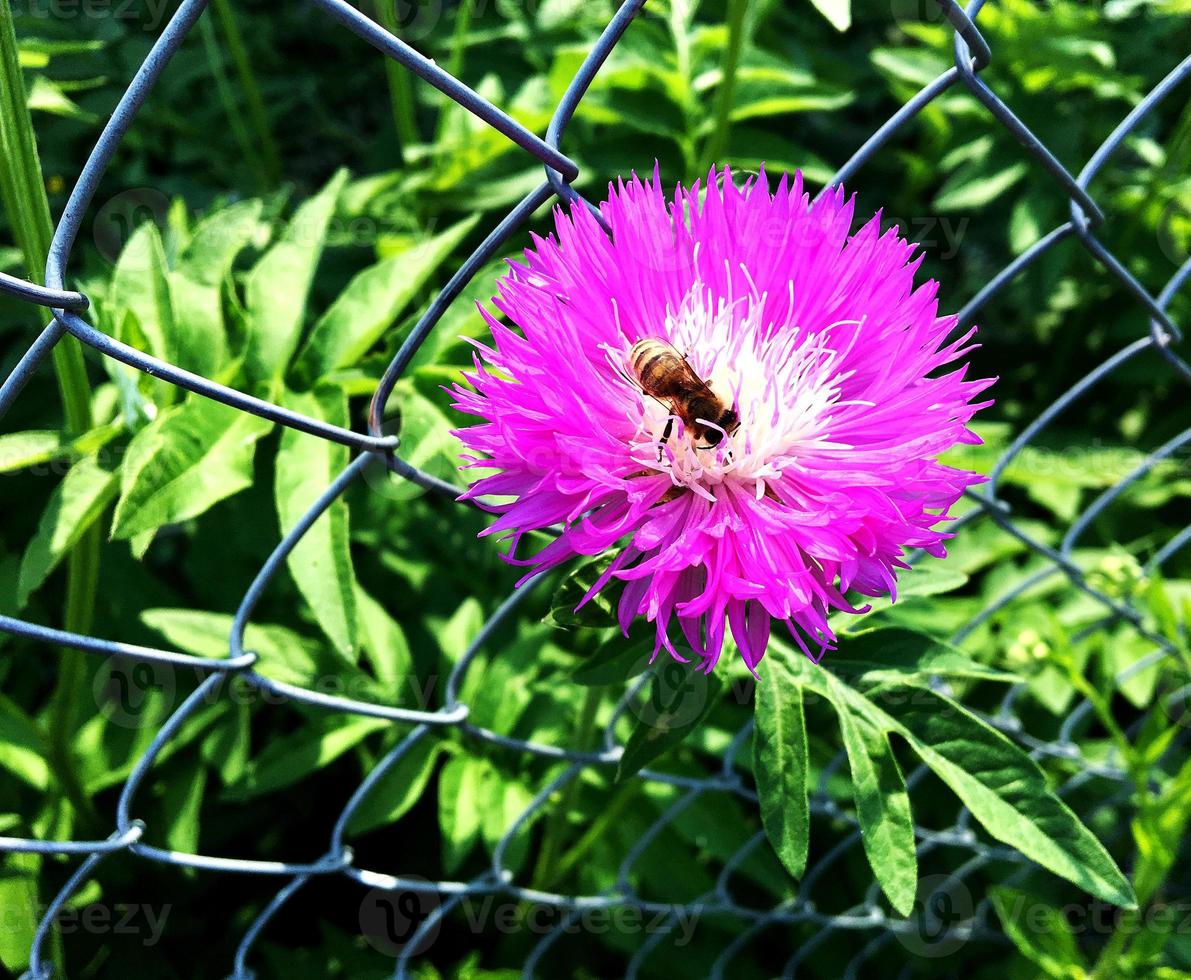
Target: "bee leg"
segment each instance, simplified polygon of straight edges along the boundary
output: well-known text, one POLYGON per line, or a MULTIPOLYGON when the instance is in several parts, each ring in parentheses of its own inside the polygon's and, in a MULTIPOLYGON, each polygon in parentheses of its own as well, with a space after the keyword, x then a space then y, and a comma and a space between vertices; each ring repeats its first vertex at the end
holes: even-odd
POLYGON ((667 422, 658 443, 658 462, 661 463, 664 455, 664 447, 671 437, 673 431, 675 418, 672 415, 668 417, 667 422))

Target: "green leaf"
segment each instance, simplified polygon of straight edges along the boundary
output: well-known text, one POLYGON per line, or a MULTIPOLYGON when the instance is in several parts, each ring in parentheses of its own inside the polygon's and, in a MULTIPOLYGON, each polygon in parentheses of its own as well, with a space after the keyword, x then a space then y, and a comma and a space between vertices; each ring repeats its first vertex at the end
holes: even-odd
POLYGON ((439 819, 444 851, 443 861, 445 871, 451 875, 458 869, 473 846, 480 832, 482 815, 481 795, 484 777, 484 764, 467 756, 461 755, 453 758, 444 766, 439 779, 439 819))
POLYGON ((883 684, 866 696, 810 662, 781 640, 773 641, 769 655, 782 658, 801 685, 834 702, 845 703, 879 730, 903 736, 925 764, 954 791, 990 835, 1102 900, 1128 908, 1137 907, 1132 888, 1101 844, 1049 787, 1044 772, 1021 748, 955 701, 927 687, 895 682, 883 684))
POLYGON ((200 813, 207 782, 207 772, 205 768, 187 767, 176 770, 165 777, 162 804, 165 817, 165 840, 169 848, 186 853, 193 853, 198 850, 200 827, 200 813))
POLYGON ((957 648, 927 634, 899 627, 887 627, 846 635, 841 639, 838 651, 831 655, 831 669, 840 676, 857 676, 866 681, 897 679, 908 681, 915 678, 923 680, 932 676, 1015 683, 1021 679, 1014 674, 997 670, 973 660, 957 648))
POLYGON ((307 725, 292 734, 273 739, 256 758, 251 761, 243 778, 223 792, 222 798, 235 802, 247 801, 292 785, 330 764, 374 732, 389 726, 390 722, 380 718, 330 716, 307 725))
MULTIPOLYGON (((257 653, 259 658, 255 669, 274 680, 306 686, 332 668, 347 670, 338 658, 330 664, 319 657, 324 653, 324 646, 282 626, 249 623, 245 631, 243 648, 257 653)), ((231 615, 188 609, 155 608, 142 611, 140 618, 145 625, 162 634, 177 650, 201 657, 222 658, 228 655, 233 619, 231 615)))
POLYGON ((67 439, 60 430, 32 430, 0 435, 0 475, 53 462, 62 467, 61 461, 73 457, 94 455, 123 431, 123 423, 116 421, 97 426, 72 440, 67 439))
POLYGON ((650 667, 655 645, 654 639, 632 643, 618 633, 605 643, 594 653, 583 661, 572 673, 571 678, 574 682, 587 686, 598 686, 620 684, 642 673, 650 667))
POLYGON ((29 109, 76 120, 86 123, 93 123, 96 117, 83 109, 67 95, 63 87, 54 81, 42 75, 38 75, 33 78, 28 92, 27 103, 29 109))
POLYGON ((1187 762, 1162 790, 1159 795, 1146 801, 1132 822, 1132 829, 1138 853, 1134 874, 1138 898, 1146 903, 1159 889, 1174 865, 1184 841, 1187 824, 1191 814, 1191 762, 1187 762))
POLYGON ((357 585, 356 590, 356 604, 359 620, 361 646, 369 661, 376 676, 381 683, 398 695, 404 683, 410 678, 413 668, 408 642, 400 626, 388 613, 383 606, 357 585))
MULTIPOLYGON (((355 664, 357 623, 355 574, 350 551, 348 504, 341 497, 329 506, 288 555, 287 564, 295 583, 338 653, 355 664)), ((276 461, 275 498, 281 528, 288 532, 348 464, 348 448, 287 428, 283 433, 276 461)), ((322 390, 312 394, 285 393, 283 403, 287 408, 340 425, 348 424, 347 401, 339 391, 322 390)))
POLYGON ((311 283, 326 241, 328 225, 334 213, 338 198, 347 178, 347 171, 340 170, 320 193, 299 208, 279 241, 272 246, 250 272, 247 279, 245 300, 248 332, 245 365, 250 377, 262 379, 278 378, 285 370, 299 342, 311 283))
POLYGON ((30 949, 44 908, 38 897, 38 881, 42 860, 41 856, 32 854, 11 854, 0 864, 0 909, 4 910, 5 926, 0 932, 0 962, 14 975, 19 974, 28 963, 30 949))
POLYGON ((224 785, 230 785, 240 780, 246 771, 251 749, 251 728, 252 706, 247 702, 234 705, 232 719, 223 720, 200 745, 200 753, 204 762, 216 772, 224 785))
POLYGON ((951 592, 964 586, 969 580, 969 576, 954 568, 938 562, 931 562, 914 566, 909 570, 901 572, 898 579, 898 599, 907 598, 912 596, 925 597, 951 592))
POLYGON ((32 593, 42 584, 85 533, 99 518, 115 496, 119 485, 118 473, 103 470, 94 459, 89 458, 80 461, 73 466, 51 494, 36 531, 26 550, 21 563, 18 581, 18 607, 23 607, 32 593))
POLYGON ((1078 950, 1075 938, 1064 912, 1041 898, 1004 886, 993 886, 988 893, 1007 936, 1024 956, 1039 967, 1049 977, 1061 980, 1085 976, 1086 966, 1078 950))
MULTIPOLYGON (((905 917, 913 910, 918 884, 916 845, 913 820, 905 782, 886 733, 877 728, 844 697, 838 696, 831 700, 836 711, 851 771, 854 798, 865 852, 878 882, 896 912, 905 917)), ((843 686, 828 673, 830 687, 838 691, 843 686)))
POLYGON ((1029 169, 1028 164, 1018 161, 990 175, 981 168, 975 175, 966 167, 947 180, 935 198, 935 207, 946 212, 960 212, 980 209, 994 201, 1026 175, 1029 169))
POLYGON ((36 725, 15 706, 5 699, 0 699, 0 766, 36 790, 44 792, 49 786, 51 773, 45 757, 45 745, 36 725))
POLYGON ((31 430, 0 435, 0 474, 13 472, 50 461, 60 455, 64 446, 64 439, 58 430, 31 430))
POLYGON ((792 876, 800 880, 806 869, 809 841, 810 818, 808 796, 808 747, 802 691, 782 659, 770 657, 764 660, 759 670, 755 696, 754 769, 763 824, 774 850, 792 876))
POLYGON ((353 813, 347 825, 347 835, 354 837, 394 823, 418 802, 433 772, 435 764, 444 747, 442 742, 429 735, 422 737, 403 753, 400 759, 373 787, 370 793, 353 813))
POLYGON ((115 326, 121 324, 130 311, 148 343, 148 353, 172 362, 175 356, 173 341, 176 336, 170 299, 164 247, 157 226, 147 220, 133 232, 118 259, 106 297, 104 308, 108 321, 115 326))
POLYGON ((128 539, 164 525, 195 518, 219 502, 252 484, 252 466, 256 442, 272 429, 272 422, 198 396, 164 413, 137 434, 128 447, 122 470, 121 493, 113 519, 112 538, 128 539))
POLYGON ((586 594, 615 558, 615 555, 605 555, 579 564, 569 573, 555 592, 551 602, 551 609, 544 621, 552 625, 564 628, 586 627, 593 628, 604 628, 617 625, 617 605, 625 583, 613 577, 608 580, 598 593, 580 608, 576 608, 586 594))
MULTIPOLYGON (((402 459, 425 472, 450 482, 457 480, 461 462, 460 455, 461 444, 452 433, 452 423, 436 404, 410 386, 403 386, 394 400, 400 403, 401 423, 400 434, 402 459)), ((388 478, 384 496, 393 501, 413 500, 425 495, 426 490, 411 481, 388 478)))
MULTIPOLYGON (((481 832, 489 851, 493 852, 508 831, 529 806, 534 796, 521 782, 495 767, 490 767, 483 781, 482 825, 481 832)), ((524 863, 528 848, 530 823, 543 812, 539 808, 508 842, 505 853, 505 865, 511 870, 519 870, 524 863)))
POLYGON ((1040 767, 1014 743, 953 700, 927 688, 890 684, 881 689, 878 709, 866 709, 904 736, 924 762, 950 787, 991 835, 1103 901, 1127 908, 1137 907, 1133 890, 1103 846, 1051 790, 1040 767))
POLYGON ((677 745, 699 726, 717 702, 723 685, 720 675, 669 660, 655 671, 651 682, 648 700, 633 707, 638 720, 626 743, 618 767, 616 780, 622 780, 634 774, 667 751, 677 745))
POLYGON ((476 225, 481 215, 477 214, 396 256, 382 261, 358 274, 317 322, 295 366, 298 376, 307 383, 336 370, 355 364, 383 335, 420 291, 432 275, 476 225))
POLYGON ((840 32, 846 31, 851 25, 851 9, 850 0, 810 0, 815 8, 840 32))
POLYGON ((260 227, 261 202, 257 199, 237 203, 215 212, 198 223, 169 277, 170 294, 175 315, 176 338, 174 342, 176 363, 185 369, 208 376, 218 373, 228 359, 228 342, 223 310, 223 285, 228 280, 235 258, 255 237, 260 227))

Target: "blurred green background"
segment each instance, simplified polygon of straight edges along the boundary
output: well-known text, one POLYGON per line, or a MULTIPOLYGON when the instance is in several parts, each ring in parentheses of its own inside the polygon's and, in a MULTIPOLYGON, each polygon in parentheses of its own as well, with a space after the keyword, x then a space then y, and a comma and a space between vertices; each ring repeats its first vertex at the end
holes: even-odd
MULTIPOLYGON (((437 286, 542 174, 526 154, 308 6, 215 0, 143 108, 97 192, 69 270, 104 331, 196 371, 357 430, 383 368, 437 286), (265 323, 289 326, 277 344, 260 342, 265 323)), ((1024 880, 1044 925, 1015 928, 1008 862, 994 860, 961 885, 974 906, 996 895, 987 935, 951 944, 913 933, 881 951, 880 971, 911 976, 1191 976, 1190 880, 1179 857, 1189 793, 1184 743, 1189 551, 1175 552, 1159 571, 1147 564, 1186 524, 1191 481, 1185 450, 1150 469, 1083 533, 1073 559, 1098 589, 1135 606, 1148 637, 1054 574, 965 632, 963 651, 1024 681, 1012 711, 1035 744, 1077 744, 1078 754, 1042 756, 1055 785, 1114 752, 1128 779, 1087 778, 1066 799, 1128 872, 1157 876, 1144 907, 1182 910, 1169 918, 1096 916, 1076 890, 1042 874, 1024 880), (1155 652, 1154 634, 1183 652, 1115 677, 1155 652), (1063 725, 1083 698, 1096 707, 1063 725)), ((236 604, 280 536, 348 460, 346 451, 195 400, 93 354, 57 366, 70 417, 47 365, 5 419, 0 444, 0 614, 218 657, 236 604)), ((582 101, 562 146, 582 167, 576 187, 596 201, 616 176, 659 168, 666 183, 704 177, 712 163, 801 171, 816 189, 913 93, 952 65, 952 30, 928 1, 649 2, 582 101)), ((349 491, 266 592, 248 636, 269 676, 365 699, 431 708, 441 704, 446 674, 518 576, 478 534, 483 518, 377 472, 349 491)), ((234 685, 173 739, 136 800, 154 845, 271 861, 317 859, 344 801, 405 728, 266 702, 234 685)), ((163 720, 198 683, 192 672, 106 663, 3 637, 0 646, 0 834, 99 839, 109 833, 121 783, 163 720)), ((1066 194, 959 84, 901 129, 850 181, 862 219, 877 209, 925 249, 924 274, 940 279, 943 309, 958 310, 1001 268, 1069 216, 1066 194)), ((978 17, 994 59, 981 76, 1073 173, 1190 47, 1188 2, 994 0, 978 17)), ((56 216, 105 120, 173 8, 164 4, 26 0, 11 7, 43 179, 15 151, 6 155, 0 271, 37 277, 41 187, 56 216)), ((979 429, 987 442, 956 457, 985 473, 1021 429, 1086 373, 1150 329, 1144 310, 1072 237, 1050 250, 981 310, 973 375, 1001 377, 979 429)), ((75 899, 49 952, 69 976, 225 976, 244 930, 282 880, 193 872, 115 855, 75 899)), ((502 833, 559 766, 441 731, 418 743, 350 828, 358 866, 456 881, 482 874, 502 833)), ((1032 540, 1055 546, 1082 509, 1188 424, 1185 385, 1153 350, 1129 359, 1046 429, 1004 472, 1001 495, 1032 540)), ((538 133, 615 5, 595 0, 406 0, 367 11, 538 133)), ((570 676, 583 659, 611 642, 605 630, 560 630, 544 622, 554 582, 537 590, 483 652, 464 689, 475 725, 553 745, 589 749, 624 685, 584 686, 570 676)), ((1092 184, 1107 219, 1096 235, 1154 295, 1191 255, 1191 115, 1184 86, 1147 117, 1092 184)), ((521 882, 563 893, 596 894, 614 885, 621 860, 682 790, 592 771, 543 811, 506 858, 521 882)), ((393 967, 359 886, 331 877, 305 886, 266 931, 253 957, 260 976, 387 976, 393 967)), ((716 793, 702 795, 659 833, 630 872, 637 891, 659 902, 688 903, 709 890, 731 856, 761 828, 755 805, 716 793)), ((471 358, 460 336, 485 332, 473 302, 490 297, 501 263, 492 263, 449 312, 398 388, 404 454, 437 476, 459 480, 447 384, 471 358)), ((991 521, 975 520, 955 543, 943 583, 876 615, 945 638, 1049 564, 991 521)), ((525 926, 480 928, 456 914, 419 961, 427 975, 480 977, 518 969, 541 936, 525 926)), ((11 856, 0 864, 0 963, 14 976, 23 969, 35 922, 76 863, 11 856)), ((541 975, 617 976, 648 933, 625 923, 569 933, 540 967, 541 975)), ((734 667, 732 695, 657 766, 690 777, 711 775, 751 709, 749 679, 734 667)), ((744 928, 738 917, 708 914, 686 940, 671 934, 642 968, 649 976, 701 975, 744 928)), ((765 911, 799 890, 763 845, 732 878, 735 901, 765 911)), ((772 976, 822 925, 766 930, 731 960, 732 976, 772 976)), ((839 914, 863 902, 873 874, 856 846, 816 885, 816 909, 839 914)), ((0 299, 0 372, 8 373, 43 322, 30 307, 0 299)), ((837 976, 874 931, 832 930, 808 958, 806 976, 837 976)), ((930 776, 911 790, 919 827, 950 828, 957 804, 930 776)), ((816 777, 840 748, 824 704, 807 704, 816 777)), ((811 867, 852 831, 845 821, 819 814, 812 825, 811 867)), ((953 875, 967 853, 941 846, 922 857, 922 875, 953 875)), ((959 689, 965 705, 994 712, 1004 688, 974 681, 959 689)), ((823 779, 841 812, 853 807, 846 768, 823 779)), ((1168 308, 1176 324, 1189 312, 1186 290, 1168 308)))

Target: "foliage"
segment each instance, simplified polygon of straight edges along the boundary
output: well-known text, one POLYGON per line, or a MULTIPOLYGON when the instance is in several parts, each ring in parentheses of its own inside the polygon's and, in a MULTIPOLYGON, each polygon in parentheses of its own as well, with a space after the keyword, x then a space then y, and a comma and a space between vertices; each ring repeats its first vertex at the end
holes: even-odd
MULTIPOLYGON (((680 799, 681 787, 635 778, 641 770, 714 777, 741 726, 756 723, 730 772, 758 795, 700 794, 650 838, 630 871, 635 889, 669 903, 712 894, 725 863, 761 832, 772 846, 748 849, 731 882, 739 902, 764 910, 796 897, 803 875, 857 827, 864 843, 840 858, 814 895, 820 913, 842 914, 879 886, 893 917, 922 914, 929 877, 956 872, 953 848, 912 849, 966 807, 993 860, 966 882, 988 893, 1007 943, 970 942, 933 963, 904 944, 886 948, 904 964, 993 976, 1179 976, 1191 968, 1191 943, 1164 909, 1184 907, 1189 883, 1180 857, 1191 781, 1185 742, 1191 566, 1184 550, 1156 569, 1154 554, 1183 527, 1190 487, 1184 455, 1149 468, 1069 545, 1081 587, 989 516, 966 524, 945 563, 927 562, 903 578, 898 600, 837 624, 845 636, 820 669, 778 644, 754 680, 729 650, 715 679, 690 674, 610 626, 606 597, 575 612, 594 567, 555 574, 492 636, 459 692, 474 725, 515 738, 594 750, 606 725, 626 749, 620 764, 583 777, 506 845, 504 865, 539 888, 593 895, 615 886, 621 860, 680 799), (1123 767, 1127 782, 1092 776, 1057 792, 1090 762, 1123 767), (1110 619, 1090 590, 1138 609, 1139 624, 1110 619), (1071 912, 1120 905, 1099 929, 1071 912), (636 683, 635 709, 613 716, 619 696, 636 683)), ((367 397, 428 299, 501 213, 543 177, 513 145, 422 85, 412 85, 312 7, 217 3, 200 43, 184 46, 118 154, 71 271, 102 330, 166 360, 330 422, 362 429, 367 397)), ((89 424, 61 417, 51 378, 36 378, 0 433, 0 613, 62 625, 71 558, 89 534, 102 537, 94 634, 219 658, 239 599, 280 537, 347 462, 346 450, 186 394, 108 360, 87 363, 89 424)), ((694 179, 721 157, 742 169, 801 169, 820 184, 910 95, 952 63, 951 27, 887 5, 669 0, 649 5, 601 72, 564 138, 591 198, 615 175, 660 167, 667 180, 694 179)), ((328 510, 257 607, 245 641, 270 679, 387 704, 437 708, 450 670, 519 576, 479 534, 485 519, 377 470, 328 510)), ((271 703, 232 682, 170 741, 137 801, 151 844, 206 853, 307 860, 367 771, 407 732, 403 726, 271 703)), ((87 660, 69 672, 58 652, 0 635, 0 834, 61 839, 105 836, 121 785, 163 720, 199 682, 190 671, 87 660)), ((1068 218, 1065 197, 963 88, 954 87, 860 171, 848 187, 923 244, 947 308, 962 306, 1004 264, 1068 218)), ((995 54, 985 79, 1076 171, 1130 108, 1178 61, 1188 12, 1175 3, 1003 0, 979 15, 995 54)), ((978 376, 1001 375, 995 419, 956 460, 987 473, 1022 429, 1082 375, 1149 329, 1145 312, 1071 241, 1065 241, 982 309, 978 376)), ((439 730, 423 737, 382 780, 347 830, 360 864, 461 881, 484 871, 510 825, 560 766, 439 730)), ((1017 526, 1039 544, 1058 548, 1076 517, 1185 425, 1174 380, 1150 351, 1126 362, 1007 464, 998 489, 1017 526)), ((612 9, 607 3, 501 2, 424 6, 405 29, 413 43, 538 132, 612 9)), ((135 18, 18 16, 21 62, 53 212, 159 25, 146 4, 135 18)), ((235 942, 277 884, 177 872, 118 856, 72 906, 133 902, 172 909, 160 950, 82 929, 54 950, 71 975, 227 972, 235 942)), ((1157 293, 1191 248, 1191 109, 1173 97, 1143 125, 1092 187, 1109 218, 1099 235, 1157 293)), ((404 457, 445 480, 461 479, 446 384, 466 365, 501 263, 492 263, 451 309, 396 390, 404 457)), ((306 888, 265 934, 260 975, 387 976, 392 964, 360 939, 359 894, 306 888)), ((10 856, 0 875, 0 964, 20 972, 38 915, 75 865, 10 856)), ((521 967, 536 935, 476 933, 454 924, 427 957, 446 976, 521 967)), ((739 921, 708 916, 688 944, 664 943, 647 973, 702 972, 739 933, 739 921)), ((642 937, 613 931, 570 940, 592 974, 617 973, 642 937)), ((820 928, 809 922, 786 931, 778 954, 751 945, 733 962, 747 975, 771 975, 820 928)), ((41 326, 26 308, 1 300, 6 370, 41 326)), ((0 269, 22 273, 23 208, 8 201, 0 269)), ((855 932, 828 936, 810 962, 835 976, 856 951, 855 932)))

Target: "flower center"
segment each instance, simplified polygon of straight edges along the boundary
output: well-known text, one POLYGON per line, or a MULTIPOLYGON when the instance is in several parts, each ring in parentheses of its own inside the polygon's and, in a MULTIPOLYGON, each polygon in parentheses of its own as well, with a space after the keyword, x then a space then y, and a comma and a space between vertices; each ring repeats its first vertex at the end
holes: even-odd
MULTIPOLYGON (((793 324, 762 322, 767 303, 764 295, 730 299, 714 296, 709 288, 696 281, 677 310, 669 310, 656 338, 683 357, 696 393, 688 396, 650 394, 658 386, 642 383, 628 351, 615 352, 636 385, 625 387, 632 399, 629 414, 640 421, 629 446, 632 459, 644 469, 667 473, 674 484, 714 500, 714 486, 731 480, 744 485, 760 498, 802 454, 818 449, 841 448, 825 439, 833 408, 839 403, 841 386, 847 375, 838 368, 860 326, 855 320, 837 323, 817 334, 806 333, 793 324)), ((680 386, 674 383, 663 390, 674 393, 680 386)))

